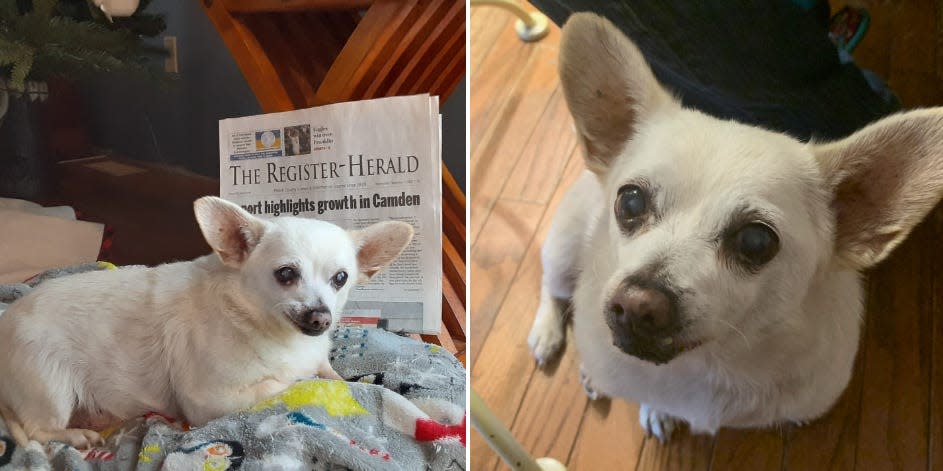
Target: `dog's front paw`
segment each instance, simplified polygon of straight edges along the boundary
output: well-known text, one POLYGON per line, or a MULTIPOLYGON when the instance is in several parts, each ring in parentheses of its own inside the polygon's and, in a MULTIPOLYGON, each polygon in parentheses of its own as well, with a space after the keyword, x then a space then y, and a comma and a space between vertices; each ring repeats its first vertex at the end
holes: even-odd
POLYGON ((530 350, 538 365, 542 366, 555 357, 561 351, 565 338, 565 331, 558 312, 544 312, 548 309, 553 310, 557 307, 552 303, 542 302, 528 336, 528 343, 530 350))
POLYGON ((645 430, 647 437, 656 437, 660 443, 664 443, 668 441, 673 433, 681 423, 681 420, 654 409, 646 404, 640 404, 639 417, 641 427, 645 430))
POLYGON ((564 339, 562 329, 554 328, 546 325, 546 322, 535 322, 528 337, 528 342, 532 356, 536 359, 538 366, 542 366, 555 357, 561 349, 564 339))
POLYGON ((327 366, 325 369, 319 370, 318 375, 319 378, 333 380, 339 380, 343 381, 346 379, 340 375, 331 367, 327 366))
POLYGON ((579 366, 580 382, 585 392, 590 400, 595 401, 595 400, 605 398, 605 396, 601 395, 598 391, 594 386, 591 379, 586 372, 582 364, 579 366))
POLYGON ((96 446, 102 446, 106 443, 99 433, 92 430, 73 428, 71 429, 65 429, 50 431, 40 431, 33 434, 31 438, 40 442, 45 443, 52 441, 56 441, 65 443, 77 449, 84 450, 89 450, 96 446))

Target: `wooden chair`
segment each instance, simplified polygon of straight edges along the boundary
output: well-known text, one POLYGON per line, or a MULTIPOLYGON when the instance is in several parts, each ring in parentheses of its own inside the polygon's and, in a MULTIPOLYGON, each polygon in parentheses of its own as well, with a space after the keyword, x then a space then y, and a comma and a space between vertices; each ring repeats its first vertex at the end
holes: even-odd
MULTIPOLYGON (((220 33, 265 112, 277 112, 345 101, 422 93, 438 95, 444 102, 465 74, 465 4, 463 0, 424 1, 406 0, 203 0, 204 10, 220 33)), ((444 346, 465 362, 465 256, 465 195, 443 165, 443 329, 438 335, 423 335, 421 339, 444 346)))

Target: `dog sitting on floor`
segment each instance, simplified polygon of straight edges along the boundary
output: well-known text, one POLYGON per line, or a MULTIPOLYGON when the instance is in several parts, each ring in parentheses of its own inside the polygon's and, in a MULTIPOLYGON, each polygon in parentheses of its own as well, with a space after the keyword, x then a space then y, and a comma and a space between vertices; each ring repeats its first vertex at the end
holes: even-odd
POLYGON ((351 289, 394 261, 412 238, 413 228, 404 222, 381 222, 358 231, 347 231, 324 221, 287 217, 263 221, 234 204, 212 196, 194 202, 195 215, 204 236, 215 253, 192 261, 166 264, 151 268, 138 266, 84 273, 48 281, 10 306, 0 319, 0 413, 21 447, 31 439, 44 443, 55 439, 83 449, 102 441, 92 426, 153 411, 200 425, 212 419, 252 405, 283 390, 300 379, 315 377, 342 379, 329 364, 330 338, 351 289))
POLYGON ((665 441, 679 421, 687 422, 694 432, 714 433, 721 427, 763 427, 786 422, 802 423, 820 417, 835 403, 850 379, 860 335, 864 295, 859 271, 881 262, 939 201, 943 190, 943 108, 910 111, 885 118, 838 142, 802 143, 784 135, 735 122, 719 120, 684 107, 658 83, 638 49, 611 22, 587 13, 573 15, 563 29, 559 70, 567 103, 575 122, 588 170, 571 188, 558 209, 542 251, 543 273, 541 300, 528 340, 533 354, 541 365, 560 351, 565 339, 564 311, 572 301, 573 336, 581 363, 581 376, 588 393, 640 401, 640 423, 646 431, 665 441))

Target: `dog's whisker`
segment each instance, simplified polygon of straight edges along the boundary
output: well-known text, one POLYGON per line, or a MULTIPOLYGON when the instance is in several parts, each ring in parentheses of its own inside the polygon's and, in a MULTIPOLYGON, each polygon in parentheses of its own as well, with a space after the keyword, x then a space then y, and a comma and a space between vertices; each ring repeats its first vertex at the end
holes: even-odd
POLYGON ((723 319, 718 319, 712 319, 728 327, 742 337, 748 349, 752 348, 749 340, 745 333, 729 322, 723 319))
POLYGON ((282 302, 278 302, 271 306, 270 310, 273 311, 279 311, 283 309, 284 308, 290 307, 292 303, 290 302, 284 301, 280 301, 282 302))

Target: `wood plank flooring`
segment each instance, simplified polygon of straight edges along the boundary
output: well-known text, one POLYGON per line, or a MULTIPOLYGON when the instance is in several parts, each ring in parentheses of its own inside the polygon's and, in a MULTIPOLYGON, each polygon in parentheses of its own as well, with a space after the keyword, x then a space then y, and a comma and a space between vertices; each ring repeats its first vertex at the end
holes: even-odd
MULTIPOLYGON (((471 10, 470 188, 471 202, 471 373, 473 386, 534 456, 552 456, 576 470, 850 470, 943 469, 943 242, 943 207, 938 207, 888 261, 869 273, 866 325, 853 379, 838 405, 823 418, 806 426, 752 431, 724 430, 714 437, 678 433, 667 446, 645 437, 638 425, 638 406, 621 400, 589 402, 580 388, 573 347, 548 371, 536 370, 525 341, 537 304, 541 270, 538 252, 562 193, 584 168, 556 75, 558 28, 540 42, 525 45, 515 37, 512 15, 491 7, 476 7, 471 10)), ((872 18, 871 29, 854 55, 858 63, 885 77, 907 107, 943 105, 943 0, 884 0, 867 2, 872 18)), ((473 470, 508 469, 473 431, 471 453, 473 470)))

